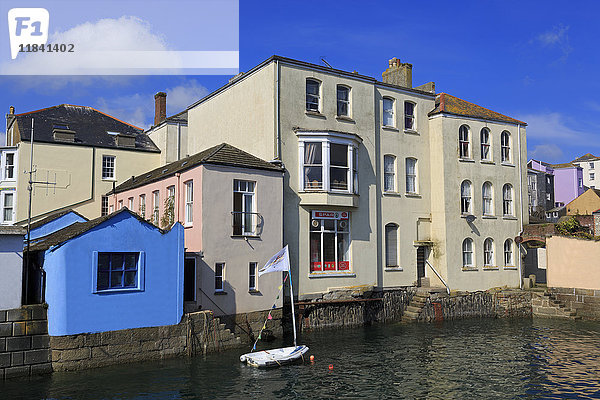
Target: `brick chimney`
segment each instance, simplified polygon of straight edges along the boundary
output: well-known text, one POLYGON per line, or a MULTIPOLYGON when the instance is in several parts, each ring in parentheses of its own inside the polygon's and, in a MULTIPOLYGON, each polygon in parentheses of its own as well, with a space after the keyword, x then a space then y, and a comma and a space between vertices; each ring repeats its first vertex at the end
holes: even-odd
POLYGON ((412 64, 406 63, 401 63, 400 60, 395 57, 389 60, 389 67, 382 74, 382 81, 386 83, 394 85, 408 88, 412 88, 412 64))
POLYGON ((166 100, 167 94, 164 92, 159 92, 154 95, 155 101, 155 109, 154 126, 158 125, 166 119, 166 100))

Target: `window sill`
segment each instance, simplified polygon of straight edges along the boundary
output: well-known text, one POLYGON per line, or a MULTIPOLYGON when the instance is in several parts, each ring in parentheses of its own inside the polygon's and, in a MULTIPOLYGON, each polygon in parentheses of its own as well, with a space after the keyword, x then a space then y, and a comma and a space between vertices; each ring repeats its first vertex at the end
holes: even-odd
POLYGON ((93 293, 98 295, 109 294, 127 293, 136 292, 143 292, 143 289, 141 289, 137 287, 133 288, 123 288, 107 289, 95 290, 93 293))
POLYGON ((326 119, 326 116, 323 114, 319 112, 314 111, 310 111, 306 110, 305 113, 308 116, 321 118, 326 119))
POLYGON ((422 196, 420 194, 416 193, 405 193, 405 197, 414 198, 422 198, 422 196))
POLYGON ((514 167, 516 166, 512 163, 508 162, 501 162, 502 167, 503 166, 514 167))
POLYGON ((216 291, 215 290, 214 295, 227 295, 227 292, 223 291, 216 291))
POLYGON ((463 266, 462 269, 462 271, 478 271, 478 268, 476 267, 469 267, 463 266))
POLYGON ((103 176, 102 181, 115 182, 116 182, 116 178, 104 178, 103 176))
POLYGON ((485 271, 493 271, 501 269, 497 266, 484 266, 483 269, 485 271))
POLYGON ((475 160, 470 158, 465 158, 459 157, 459 159, 458 159, 460 162, 473 163, 475 162, 475 160))
POLYGON ((504 266, 504 270, 517 270, 518 268, 519 267, 513 266, 504 266))
POLYGON ((334 272, 315 272, 309 273, 308 277, 311 278, 321 278, 340 277, 356 277, 356 274, 352 272, 342 272, 336 271, 334 272))
POLYGON ((497 217, 493 215, 484 215, 483 214, 482 219, 497 219, 497 217))
POLYGON ((460 217, 463 218, 474 217, 474 219, 476 218, 473 214, 469 213, 461 213, 460 217))
POLYGON ((350 117, 346 116, 335 116, 336 120, 343 122, 354 123, 356 123, 355 120, 350 117))
POLYGON ((387 271, 391 272, 398 271, 403 271, 403 268, 399 266, 390 266, 385 268, 386 273, 387 271))
POLYGON ((260 291, 255 289, 252 289, 247 292, 252 295, 258 295, 262 293, 260 291))
POLYGON ((407 134, 418 135, 420 136, 420 133, 418 131, 411 129, 404 129, 404 131, 403 132, 407 134))
POLYGON ((516 220, 514 221, 518 220, 518 218, 514 216, 503 216, 502 218, 505 220, 516 220))
POLYGON ((481 163, 482 164, 495 165, 496 163, 490 160, 485 160, 483 159, 480 161, 481 163))
POLYGON ((384 191, 383 194, 383 196, 399 197, 403 196, 400 193, 391 191, 384 191))
POLYGON ((231 235, 231 238, 236 239, 242 239, 246 238, 253 239, 260 239, 260 236, 258 235, 231 235))
POLYGON ((395 127, 391 126, 383 125, 381 128, 385 130, 397 132, 400 132, 398 131, 400 130, 395 127))
POLYGON ((193 224, 187 224, 183 225, 184 227, 184 229, 193 228, 193 224))

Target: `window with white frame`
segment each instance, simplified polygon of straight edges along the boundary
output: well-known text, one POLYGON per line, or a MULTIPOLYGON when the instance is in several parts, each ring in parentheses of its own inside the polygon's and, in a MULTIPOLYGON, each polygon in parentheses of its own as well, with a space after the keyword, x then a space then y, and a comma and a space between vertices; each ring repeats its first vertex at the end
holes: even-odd
POLYGON ((410 102, 405 100, 404 105, 404 129, 412 131, 415 130, 415 103, 410 102))
POLYGON ((310 269, 311 273, 318 272, 345 272, 350 270, 350 257, 349 253, 350 245, 350 235, 349 216, 347 212, 338 212, 312 211, 310 226, 310 269))
POLYGON ((386 267, 391 268, 399 266, 398 257, 398 225, 394 223, 390 223, 385 225, 385 247, 386 267))
POLYGON ((320 112, 320 88, 321 84, 318 80, 310 79, 306 79, 306 111, 320 112))
POLYGON ((392 155, 384 155, 384 192, 396 192, 396 157, 392 155))
POLYGON ((107 196, 102 196, 101 201, 101 216, 105 216, 109 214, 109 197, 107 196))
POLYGON ((462 244, 462 251, 463 267, 466 268, 473 267, 473 240, 470 238, 465 238, 462 244))
POLYGON ((511 162, 511 152, 510 133, 507 131, 503 131, 501 134, 501 161, 504 162, 511 162))
POLYGON ((143 194, 142 193, 139 197, 139 215, 143 218, 145 218, 146 206, 146 196, 143 194))
POLYGON ((594 162, 589 162, 589 169, 594 169, 594 162))
POLYGON ((113 156, 103 155, 102 162, 102 179, 107 180, 114 180, 116 179, 115 168, 115 156, 113 156))
POLYGON ((489 238, 487 238, 484 242, 484 266, 491 267, 489 266, 494 266, 494 248, 493 239, 489 238))
POLYGON ((487 161, 491 160, 490 141, 490 133, 489 129, 485 128, 483 128, 480 133, 481 151, 481 159, 483 160, 487 160, 487 161))
POLYGON ((185 213, 184 218, 185 224, 192 224, 193 220, 193 202, 194 198, 193 191, 193 181, 189 181, 185 183, 186 194, 185 195, 185 213))
POLYGON ((386 126, 391 127, 395 127, 394 107, 395 103, 394 99, 386 97, 384 97, 383 100, 383 125, 386 126))
POLYGON ((414 158, 406 158, 405 162, 406 170, 406 193, 414 194, 418 193, 417 167, 417 160, 414 158))
POLYGON ((134 210, 134 199, 133 197, 129 197, 128 200, 128 209, 133 212, 134 210))
POLYGON ((299 142, 300 158, 301 163, 300 170, 304 172, 300 175, 300 187, 307 191, 328 191, 358 193, 358 182, 357 147, 349 140, 302 138, 299 142))
POLYGON ((504 243, 504 265, 507 266, 514 266, 513 257, 512 245, 512 241, 511 239, 507 239, 504 243))
POLYGON ((4 174, 3 179, 6 180, 14 180, 15 178, 14 169, 15 171, 15 153, 11 153, 7 152, 4 157, 4 174))
POLYGON ((491 182, 485 182, 482 187, 483 214, 484 215, 494 215, 493 209, 494 211, 493 202, 493 188, 491 182))
POLYGON ((513 206, 513 190, 512 185, 506 183, 503 187, 503 215, 506 216, 512 216, 514 215, 513 206))
POLYGON ((118 203, 118 208, 119 210, 122 209, 124 204, 123 205, 123 200, 119 200, 118 203))
POLYGON ((461 125, 459 128, 459 154, 460 158, 470 158, 471 151, 470 150, 470 133, 468 125, 461 125))
POLYGON ((258 264, 255 262, 250 262, 249 265, 249 291, 257 291, 257 272, 258 264))
POLYGON ((472 204, 471 185, 471 181, 466 180, 461 183, 461 214, 472 214, 472 204))
POLYGON ((350 88, 346 86, 341 85, 337 85, 337 116, 350 116, 350 88))
POLYGON ((98 252, 97 257, 96 286, 96 292, 108 290, 123 289, 140 289, 140 252, 118 252, 113 253, 105 252, 98 252))
POLYGON ((2 223, 9 223, 14 222, 14 192, 4 192, 2 198, 2 223))
POLYGON ((152 192, 152 197, 153 201, 152 205, 153 209, 152 219, 153 223, 157 225, 159 224, 160 214, 160 193, 158 190, 152 192))
POLYGON ((224 290, 224 279, 225 267, 225 263, 216 263, 215 266, 215 292, 223 292, 224 290))
POLYGON ((175 186, 173 185, 168 187, 167 188, 167 196, 165 213, 167 216, 169 226, 170 225, 172 225, 175 221, 174 222, 175 214, 175 186))
POLYGON ((595 173, 589 173, 589 179, 590 181, 595 180, 595 173))
POLYGON ((256 228, 257 214, 255 211, 255 189, 256 183, 252 181, 238 180, 233 180, 233 235, 256 235, 256 228))

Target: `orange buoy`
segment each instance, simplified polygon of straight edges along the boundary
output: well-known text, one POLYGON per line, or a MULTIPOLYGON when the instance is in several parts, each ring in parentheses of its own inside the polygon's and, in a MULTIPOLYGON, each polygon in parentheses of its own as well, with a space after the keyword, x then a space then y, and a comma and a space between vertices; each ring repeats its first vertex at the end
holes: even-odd
POLYGON ((328 368, 330 369, 328 370, 333 370, 334 366, 333 368, 333 364, 330 364, 328 368))
POLYGON ((311 355, 310 357, 310 361, 313 362, 314 362, 314 355, 311 355))

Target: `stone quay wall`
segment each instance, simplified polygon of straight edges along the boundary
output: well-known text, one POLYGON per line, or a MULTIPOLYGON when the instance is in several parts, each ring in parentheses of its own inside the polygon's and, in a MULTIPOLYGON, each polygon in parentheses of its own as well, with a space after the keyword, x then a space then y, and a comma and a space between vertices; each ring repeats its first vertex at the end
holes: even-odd
POLYGON ((569 288, 562 288, 552 287, 547 290, 554 295, 557 300, 564 302, 567 307, 577 311, 577 316, 581 316, 583 319, 600 320, 600 290, 569 288))
POLYGON ((50 361, 49 338, 47 332, 47 316, 46 309, 42 304, 32 306, 24 306, 18 309, 0 310, 0 379, 49 373, 53 371, 50 361))
POLYGON ((50 346, 52 350, 52 366, 54 371, 61 371, 94 368, 109 365, 155 359, 161 359, 179 356, 189 356, 197 354, 203 354, 240 346, 241 340, 237 337, 208 310, 184 315, 180 323, 175 325, 129 329, 123 330, 50 337, 50 346))
POLYGON ((327 293, 319 297, 313 298, 309 301, 300 301, 297 305, 297 322, 300 331, 315 330, 336 327, 361 326, 381 322, 391 322, 400 321, 404 313, 416 291, 416 287, 404 287, 396 289, 381 291, 374 291, 370 288, 339 290, 327 293))
MULTIPOLYGON (((267 321, 269 310, 238 314, 230 316, 223 316, 219 317, 234 334, 240 337, 242 343, 254 343, 266 321, 266 327, 262 334, 262 338, 266 340, 283 337, 284 333, 283 325, 282 308, 270 309, 272 319, 267 321)), ((289 316, 289 306, 285 309, 289 316)))

